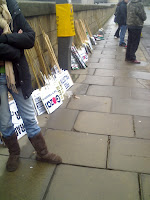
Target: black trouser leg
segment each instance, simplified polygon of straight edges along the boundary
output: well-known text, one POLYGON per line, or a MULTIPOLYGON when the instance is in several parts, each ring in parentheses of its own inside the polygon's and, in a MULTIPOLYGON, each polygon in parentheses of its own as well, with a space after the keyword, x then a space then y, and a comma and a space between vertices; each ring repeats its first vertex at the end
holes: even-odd
POLYGON ((138 48, 140 40, 141 33, 142 29, 130 29, 129 27, 128 32, 128 41, 126 55, 126 59, 131 60, 136 60, 136 56, 135 54, 138 48))
POLYGON ((130 29, 128 29, 128 38, 127 42, 128 40, 127 44, 126 55, 126 59, 129 60, 130 60, 130 52, 132 40, 132 35, 130 29))
POLYGON ((120 26, 118 24, 118 28, 114 36, 118 37, 119 38, 120 26))

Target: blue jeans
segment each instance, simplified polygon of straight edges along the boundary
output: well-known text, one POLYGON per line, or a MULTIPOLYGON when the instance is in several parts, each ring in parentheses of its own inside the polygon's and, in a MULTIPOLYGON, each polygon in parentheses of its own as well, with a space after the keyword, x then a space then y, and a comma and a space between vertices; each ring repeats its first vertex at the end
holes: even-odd
POLYGON ((22 92, 20 88, 18 88, 18 94, 14 93, 10 90, 8 90, 7 86, 6 78, 5 74, 1 74, 0 77, 0 131, 2 134, 4 138, 8 137, 14 134, 15 131, 12 123, 12 119, 11 114, 9 109, 8 98, 8 91, 12 94, 13 97, 16 102, 18 108, 18 112, 19 114, 22 118, 24 122, 24 127, 25 127, 29 138, 31 138, 37 134, 41 131, 40 127, 37 124, 37 122, 35 118, 35 114, 33 106, 32 97, 29 98, 25 100, 23 96, 22 92))
POLYGON ((120 34, 120 44, 119 42, 120 45, 125 43, 125 41, 124 40, 127 28, 127 26, 126 25, 122 25, 121 27, 120 25, 120 31, 121 29, 120 34))

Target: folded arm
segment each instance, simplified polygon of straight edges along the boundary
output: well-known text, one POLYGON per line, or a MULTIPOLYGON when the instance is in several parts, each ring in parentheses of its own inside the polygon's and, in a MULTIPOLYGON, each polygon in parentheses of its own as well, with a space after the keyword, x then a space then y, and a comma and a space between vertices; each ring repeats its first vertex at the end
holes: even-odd
POLYGON ((11 45, 0 43, 0 60, 7 61, 17 62, 20 58, 20 50, 16 48, 11 46, 11 45))
MULTIPOLYGON (((22 14, 20 13, 21 14, 17 15, 15 19, 17 21, 14 23, 17 23, 17 27, 23 31, 21 34, 15 33, 17 32, 5 35, 6 39, 5 39, 4 43, 10 45, 19 49, 29 49, 33 47, 34 45, 35 37, 35 33, 30 26, 22 14)), ((2 37, 4 37, 3 35, 2 37)), ((0 40, 1 42, 1 38, 0 40)))

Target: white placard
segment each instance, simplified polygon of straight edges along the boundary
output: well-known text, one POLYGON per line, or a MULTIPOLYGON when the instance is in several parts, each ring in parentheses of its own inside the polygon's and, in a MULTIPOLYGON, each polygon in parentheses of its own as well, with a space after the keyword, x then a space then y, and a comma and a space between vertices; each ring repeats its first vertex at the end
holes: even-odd
POLYGON ((62 71, 62 72, 59 76, 60 82, 62 86, 64 91, 66 92, 68 90, 73 86, 73 82, 71 77, 68 71, 69 70, 66 70, 62 71))
POLYGON ((41 98, 44 106, 48 114, 52 113, 53 112, 61 105, 62 105, 62 100, 59 93, 55 87, 51 85, 52 86, 48 86, 42 87, 41 91, 40 95, 41 93, 41 98))
POLYGON ((41 92, 38 88, 37 90, 34 90, 32 94, 33 104, 34 102, 34 107, 36 111, 37 115, 41 115, 46 112, 46 111, 41 98, 41 92))
POLYGON ((82 48, 78 50, 78 52, 80 55, 82 59, 85 63, 88 61, 88 55, 85 50, 85 48, 82 48))
POLYGON ((12 122, 14 125, 15 131, 17 135, 17 139, 19 139, 25 135, 26 134, 26 130, 25 130, 23 121, 21 117, 18 113, 18 110, 16 104, 14 100, 13 100, 9 102, 10 111, 12 116, 12 122))

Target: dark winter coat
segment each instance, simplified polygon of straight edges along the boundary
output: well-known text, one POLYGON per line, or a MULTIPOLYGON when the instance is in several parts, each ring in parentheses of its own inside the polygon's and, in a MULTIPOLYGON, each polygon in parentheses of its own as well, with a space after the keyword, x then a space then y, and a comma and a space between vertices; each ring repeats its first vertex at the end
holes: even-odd
POLYGON ((34 32, 29 25, 22 14, 16 1, 14 0, 7 0, 7 5, 13 19, 13 29, 12 34, 2 35, 0 37, 0 60, 7 61, 12 61, 15 75, 16 83, 17 87, 21 87, 23 94, 23 95, 25 99, 29 98, 32 92, 31 77, 29 70, 28 64, 25 57, 24 53, 24 49, 29 49, 33 47, 35 39, 35 34, 34 32), (23 32, 24 33, 18 34, 18 32, 21 28, 23 32))
POLYGON ((144 10, 144 6, 143 6, 142 2, 139 1, 141 0, 130 0, 132 1, 128 4, 127 9, 127 24, 129 28, 133 28, 137 29, 137 28, 141 29, 143 26, 143 24, 147 17, 146 18, 146 14, 144 10))
POLYGON ((126 25, 127 15, 127 3, 123 1, 120 3, 120 7, 119 5, 116 18, 116 22, 121 26, 122 25, 126 25))

